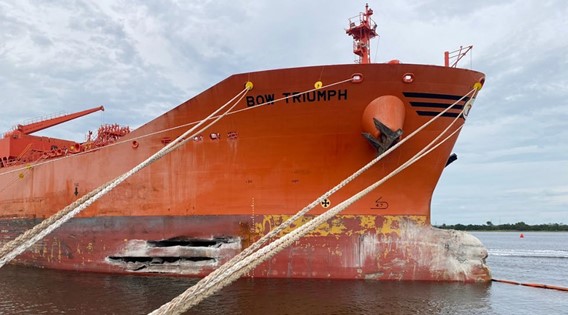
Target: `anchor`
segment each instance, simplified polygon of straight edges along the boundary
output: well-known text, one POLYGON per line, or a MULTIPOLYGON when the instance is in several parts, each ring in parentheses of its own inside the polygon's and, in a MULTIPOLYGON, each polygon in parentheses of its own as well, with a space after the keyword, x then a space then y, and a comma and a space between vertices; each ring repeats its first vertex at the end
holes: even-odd
POLYGON ((377 151, 378 155, 382 154, 387 150, 394 145, 403 133, 403 130, 399 128, 395 132, 377 119, 378 118, 373 118, 374 125, 380 133, 377 139, 371 133, 363 132, 362 134, 373 146, 377 151))

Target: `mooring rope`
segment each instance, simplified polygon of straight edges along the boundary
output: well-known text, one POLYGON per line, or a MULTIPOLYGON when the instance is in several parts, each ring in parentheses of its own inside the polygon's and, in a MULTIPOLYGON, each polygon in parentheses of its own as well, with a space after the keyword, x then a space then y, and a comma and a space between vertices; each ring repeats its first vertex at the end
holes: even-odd
MULTIPOLYGON (((292 243, 341 211, 386 181, 414 163, 449 139, 464 126, 460 126, 447 137, 429 149, 455 122, 463 113, 469 102, 449 126, 437 137, 419 152, 397 169, 370 186, 336 206, 320 215, 286 235, 244 258, 230 267, 224 269, 221 276, 210 279, 205 287, 193 295, 194 299, 188 302, 184 293, 151 314, 166 314, 159 311, 164 308, 166 313, 184 311, 235 280, 292 243)), ((6 244, 0 251, 0 267, 1 267, 49 233, 84 209, 135 173, 166 155, 190 140, 189 134, 202 125, 240 95, 240 99, 228 110, 196 133, 201 132, 229 113, 242 99, 251 88, 247 87, 219 109, 180 136, 156 153, 128 172, 104 184, 39 224, 13 241, 6 244), (47 221, 46 226, 36 229, 47 221)), ((363 172, 404 142, 400 141, 399 143, 377 158, 375 162, 362 168, 363 172)), ((441 113, 430 120, 427 124, 429 124, 471 93, 479 89, 473 89, 441 113)), ((327 197, 322 196, 305 208, 309 211, 327 197)), ((286 226, 267 238, 270 233, 261 238, 264 242, 283 230, 286 226)), ((348 183, 332 188, 330 195, 348 183)), ((426 127, 423 126, 410 135, 414 135, 426 127)), ((293 217, 287 221, 289 226, 293 221, 293 217)), ((197 291, 188 289, 192 294, 197 291)), ((349 182, 361 174, 354 176, 349 182)), ((277 231, 279 227, 271 232, 277 231)))
MULTIPOLYGON (((277 102, 282 101, 318 90, 322 90, 341 84, 348 82, 353 81, 353 78, 350 78, 328 84, 319 88, 315 88, 273 100, 258 104, 254 106, 237 110, 227 113, 223 116, 228 116, 272 104, 277 102)), ((191 122, 168 128, 130 138, 127 140, 114 142, 104 146, 106 148, 132 142, 130 141, 138 140, 159 134, 191 126, 200 122, 201 120, 191 122)), ((56 158, 51 158, 43 162, 38 161, 33 167, 36 167, 55 162, 63 159, 72 158, 96 151, 104 147, 94 147, 85 151, 69 155, 56 158)), ((0 177, 6 175, 27 169, 27 167, 22 167, 3 172, 0 172, 0 177)), ((220 116, 213 116, 209 119, 215 119, 220 116)), ((200 131, 196 133, 202 132, 200 131)))
MULTIPOLYGON (((200 121, 193 127, 146 160, 128 172, 102 185, 58 212, 22 234, 15 239, 5 244, 0 250, 0 268, 38 241, 89 206, 125 180, 145 167, 190 141, 194 135, 189 136, 191 133, 198 134, 202 132, 225 116, 241 111, 230 112, 237 105, 252 88, 252 83, 248 82, 246 87, 225 104, 211 114, 206 118, 200 121), (222 114, 216 115, 237 98, 239 99, 226 111, 222 114), (214 120, 196 132, 194 131, 210 119, 214 120)), ((352 78, 332 83, 320 88, 326 88, 354 80, 352 78)), ((282 98, 274 101, 281 101, 293 96, 307 93, 313 89, 282 98)), ((3 173, 2 175, 17 171, 16 169, 11 171, 3 173)), ((268 103, 256 105, 257 108, 268 103)))
MULTIPOLYGON (((249 90, 248 86, 230 100, 192 128, 185 132, 173 141, 138 165, 129 171, 118 177, 102 185, 81 198, 40 223, 13 240, 5 244, 0 251, 0 268, 20 254, 28 248, 64 223, 79 213, 128 178, 136 173, 174 150, 191 139, 189 135, 236 99, 240 96, 238 100, 227 112, 234 108, 249 90)), ((207 126, 209 126, 225 116, 221 115, 207 126)))
MULTIPOLYGON (((190 294, 200 290, 208 284, 213 279, 217 277, 238 262, 257 250, 269 240, 275 237, 282 231, 287 228, 327 198, 345 186, 381 160, 432 123, 469 95, 475 96, 477 89, 473 89, 463 96, 437 115, 433 117, 406 137, 402 139, 382 154, 377 157, 318 198, 274 229, 269 232, 221 266, 209 274, 196 284, 188 289, 190 294)), ((458 115, 447 128, 446 131, 459 119, 458 115)), ((464 107, 463 112, 467 109, 464 107)))
POLYGON ((152 315, 175 314, 181 314, 227 285, 233 282, 279 252, 293 243, 306 234, 345 209, 365 195, 379 186, 392 177, 408 167, 449 139, 463 127, 463 124, 443 140, 427 151, 421 151, 412 158, 395 170, 380 180, 329 210, 323 213, 284 236, 278 239, 245 258, 228 269, 223 275, 211 280, 208 286, 197 292, 183 293, 150 314, 152 315))
POLYGON ((269 259, 305 235, 333 217, 392 177, 408 167, 449 139, 463 127, 459 126, 455 131, 434 147, 420 155, 415 155, 413 158, 379 181, 375 183, 331 209, 320 215, 286 235, 273 242, 247 257, 226 271, 225 277, 219 277, 211 281, 209 285, 201 291, 191 295, 184 296, 183 293, 179 299, 174 299, 171 307, 167 306, 163 309, 161 308, 151 313, 151 315, 166 314, 181 314, 224 287, 233 282, 256 267, 263 262, 269 259))
MULTIPOLYGON (((31 172, 35 166, 36 166, 44 160, 47 159, 44 157, 40 157, 39 159, 32 164, 29 164, 18 170, 22 171, 15 177, 11 180, 8 181, 4 186, 0 188, 0 193, 7 189, 8 188, 13 184, 18 181, 20 181, 24 179, 26 175, 26 174, 31 173, 31 172)), ((0 174, 0 176, 7 174, 9 173, 7 172, 5 173, 0 174)))
POLYGON ((404 143, 403 140, 372 161, 292 217, 239 254, 180 295, 153 312, 152 315, 163 314, 178 314, 187 310, 218 290, 232 282, 301 237, 344 209, 363 196, 420 159, 446 141, 461 129, 464 125, 460 126, 446 138, 428 150, 428 147, 440 139, 455 123, 460 116, 471 106, 476 93, 479 89, 475 88, 469 92, 408 136, 405 140, 409 139, 446 112, 456 104, 472 93, 473 97, 464 107, 450 125, 424 148, 408 161, 379 181, 335 207, 327 211, 286 235, 263 248, 257 251, 266 241, 273 237, 323 200, 355 178, 375 163, 404 143), (299 235, 290 241, 285 240, 290 235, 299 235), (248 261, 250 265, 243 265, 243 261, 248 261), (267 249, 267 248, 277 246, 273 249, 267 249), (273 245, 279 241, 279 245, 273 245), (257 257, 260 252, 264 253, 257 257))

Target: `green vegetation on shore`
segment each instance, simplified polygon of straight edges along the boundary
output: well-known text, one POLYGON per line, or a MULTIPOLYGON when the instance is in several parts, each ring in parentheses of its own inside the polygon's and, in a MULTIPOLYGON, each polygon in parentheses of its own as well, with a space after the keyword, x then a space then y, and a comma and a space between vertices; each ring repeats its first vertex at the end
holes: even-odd
POLYGON ((436 225, 435 227, 443 229, 450 229, 468 231, 568 231, 568 225, 564 224, 554 223, 534 225, 529 225, 523 222, 519 222, 514 224, 504 224, 494 225, 491 221, 487 221, 486 224, 480 225, 471 224, 465 225, 461 224, 449 225, 444 224, 440 225, 436 225))

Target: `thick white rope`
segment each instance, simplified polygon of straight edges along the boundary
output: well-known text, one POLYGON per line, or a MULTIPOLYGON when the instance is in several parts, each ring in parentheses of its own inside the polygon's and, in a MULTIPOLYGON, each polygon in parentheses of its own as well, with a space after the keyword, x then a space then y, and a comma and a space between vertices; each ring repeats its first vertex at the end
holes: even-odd
POLYGON ((172 306, 159 309, 151 313, 151 315, 166 314, 181 314, 224 287, 236 280, 296 241, 311 231, 330 219, 367 194, 378 187, 389 179, 408 167, 449 139, 462 128, 463 124, 442 141, 422 154, 418 154, 385 177, 341 203, 335 207, 322 214, 279 239, 262 248, 235 265, 227 271, 225 277, 219 277, 210 282, 209 286, 203 290, 193 295, 184 296, 183 294, 171 301, 172 306))
MULTIPOLYGON (((447 132, 455 123, 465 110, 469 110, 473 101, 469 101, 450 125, 424 148, 408 161, 379 181, 340 204, 315 218, 281 238, 252 254, 253 249, 257 249, 267 240, 274 236, 298 218, 302 212, 307 212, 325 198, 325 194, 307 207, 275 229, 205 278, 168 303, 151 313, 152 315, 163 314, 178 314, 187 310, 218 290, 232 282, 258 265, 329 219, 404 169, 408 167, 449 139, 464 126, 460 126, 446 138, 428 150, 428 148, 447 132), (287 237, 293 238, 288 242, 287 237), (258 253, 263 253, 259 257, 258 253)), ((477 90, 473 89, 446 109, 419 128, 405 139, 410 138, 442 115, 468 95, 474 92, 473 99, 477 90)), ((375 163, 398 147, 394 146, 375 159, 375 163)), ((341 186, 346 181, 342 181, 337 187, 341 186)), ((397 144, 401 145, 403 141, 397 144)))
MULTIPOLYGON (((471 94, 475 95, 476 90, 473 89, 431 119, 380 155, 328 191, 297 213, 263 236, 257 241, 235 256, 205 277, 196 284, 188 289, 190 294, 200 290, 207 285, 210 281, 223 273, 232 266, 257 250, 269 240, 273 238, 296 221, 322 202, 324 200, 342 188, 392 152, 424 129, 461 101, 466 97, 471 94)), ((447 128, 449 128, 457 121, 458 115, 447 128)))
MULTIPOLYGON (((207 117, 160 150, 132 169, 117 178, 106 183, 97 188, 86 196, 68 206, 28 231, 4 245, 0 251, 0 268, 51 232, 89 206, 94 202, 131 176, 139 171, 177 148, 191 139, 189 135, 240 96, 239 100, 226 112, 228 112, 237 105, 249 89, 246 88, 234 97, 207 117)), ((210 123, 207 127, 225 116, 220 115, 217 119, 210 123)))
MULTIPOLYGON (((195 134, 199 134, 218 121, 227 115, 233 114, 240 111, 231 112, 233 108, 237 105, 252 87, 247 87, 206 118, 200 121, 192 128, 177 138, 152 156, 130 171, 117 178, 102 185, 81 198, 40 223, 13 240, 5 244, 0 250, 0 268, 20 254, 35 243, 57 228, 111 190, 119 184, 143 168, 190 141, 195 134), (215 116, 219 112, 239 97, 239 99, 223 114, 215 116), (210 119, 214 120, 196 132, 193 131, 210 119)), ((335 85, 347 82, 353 80, 351 79, 336 82, 321 88, 328 88, 335 85)), ((305 94, 315 89, 302 92, 297 95, 305 94)), ((277 101, 284 100, 295 95, 290 95, 277 101)), ((270 103, 265 103, 255 106, 256 108, 270 103)), ((18 170, 14 170, 0 175, 4 175, 18 170)), ((179 126, 170 129, 172 130, 179 128, 179 126)))
MULTIPOLYGON (((31 172, 33 168, 44 160, 45 160, 45 157, 41 157, 41 158, 34 162, 33 165, 28 164, 25 167, 18 169, 22 171, 16 176, 7 182, 4 186, 0 188, 0 193, 2 192, 18 181, 20 181, 26 176, 25 174, 31 173, 31 172)), ((5 174, 0 174, 0 176, 4 175, 5 174)))
MULTIPOLYGON (((268 105, 294 97, 318 90, 322 90, 330 87, 352 81, 353 77, 345 80, 335 82, 324 86, 318 89, 311 89, 295 94, 286 96, 281 98, 255 105, 255 106, 245 108, 226 113, 226 115, 231 115, 268 105)), ((106 148, 132 142, 130 141, 138 140, 158 134, 167 132, 197 124, 202 120, 191 122, 165 129, 160 130, 124 140, 115 142, 103 147, 106 148)), ((36 163, 33 167, 37 167, 46 164, 52 163, 59 160, 76 157, 85 154, 102 149, 100 147, 96 147, 91 149, 78 153, 56 158, 53 158, 40 163, 36 163)), ((21 167, 5 172, 0 172, 0 177, 6 175, 18 172, 26 169, 28 167, 21 167)), ((215 119, 220 116, 214 116, 210 119, 215 119)))
POLYGON ((187 291, 172 300, 150 314, 151 315, 176 314, 181 314, 196 305, 204 299, 231 283, 250 271, 261 263, 265 261, 293 243, 306 234, 345 209, 365 195, 379 186, 392 177, 411 165, 449 139, 462 128, 463 125, 459 127, 441 142, 425 152, 419 153, 395 170, 380 180, 329 210, 284 236, 255 252, 234 265, 226 271, 223 277, 218 277, 212 280, 206 288, 194 294, 185 294, 187 291))

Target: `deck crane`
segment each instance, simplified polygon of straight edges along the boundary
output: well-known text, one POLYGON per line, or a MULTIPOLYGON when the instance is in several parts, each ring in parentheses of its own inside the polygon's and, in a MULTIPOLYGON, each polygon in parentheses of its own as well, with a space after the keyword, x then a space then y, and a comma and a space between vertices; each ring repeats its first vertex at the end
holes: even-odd
POLYGON ((6 167, 10 165, 26 163, 35 161, 44 156, 60 156, 66 154, 68 151, 80 147, 76 142, 62 139, 31 135, 31 134, 60 124, 99 111, 104 111, 104 106, 97 107, 77 112, 63 115, 26 124, 18 124, 13 130, 6 132, 0 142, 0 167, 6 167))
POLYGON ((99 111, 104 111, 104 107, 102 106, 97 107, 69 114, 66 114, 49 119, 47 119, 32 123, 24 125, 18 124, 15 130, 27 135, 36 132, 52 127, 71 120, 99 111))

